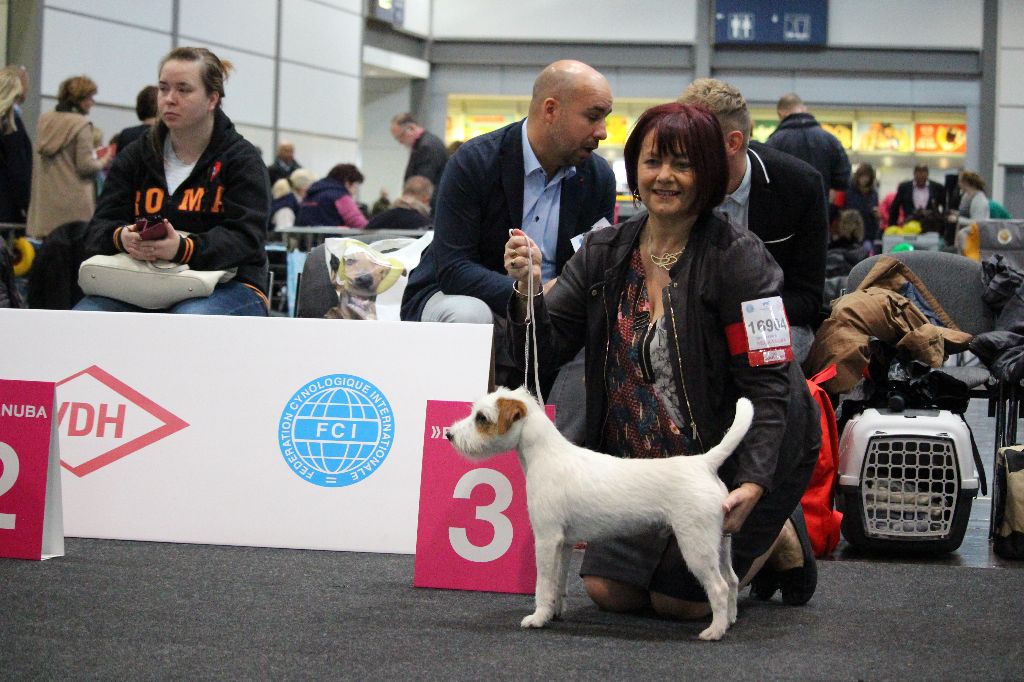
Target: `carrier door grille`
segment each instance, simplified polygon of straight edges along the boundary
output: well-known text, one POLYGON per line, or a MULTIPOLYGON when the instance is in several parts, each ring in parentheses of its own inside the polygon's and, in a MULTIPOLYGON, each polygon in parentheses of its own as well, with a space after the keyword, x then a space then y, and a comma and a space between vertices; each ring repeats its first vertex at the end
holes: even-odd
POLYGON ((960 488, 960 478, 955 444, 951 439, 916 436, 878 436, 870 439, 864 459, 861 480, 861 496, 866 537, 879 538, 941 538, 949 535, 960 488))

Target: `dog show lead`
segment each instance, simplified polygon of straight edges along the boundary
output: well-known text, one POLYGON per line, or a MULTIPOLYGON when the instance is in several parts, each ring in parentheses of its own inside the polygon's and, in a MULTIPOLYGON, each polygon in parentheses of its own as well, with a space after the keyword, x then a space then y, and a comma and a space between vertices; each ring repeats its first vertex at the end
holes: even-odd
POLYGON ((268 173, 257 149, 237 132, 232 122, 222 110, 224 82, 232 65, 202 47, 177 47, 162 59, 159 70, 158 121, 146 134, 117 153, 90 224, 86 246, 87 255, 126 253, 137 261, 168 261, 207 271, 238 269, 233 279, 219 284, 208 298, 189 298, 166 309, 151 311, 103 296, 86 296, 74 309, 89 310, 266 316, 268 312, 267 292, 269 269, 265 246, 270 199, 268 173), (143 239, 132 225, 142 218, 165 224, 167 233, 160 239, 143 239))
MULTIPOLYGON (((786 604, 806 604, 815 590, 817 574, 799 503, 815 465, 821 438, 818 413, 799 366, 792 359, 788 325, 781 300, 782 272, 758 237, 719 219, 712 212, 725 196, 728 176, 722 131, 715 117, 704 106, 673 103, 653 107, 640 116, 624 147, 627 179, 635 199, 647 208, 623 224, 592 231, 547 294, 532 296, 537 340, 534 352, 546 377, 586 347, 586 447, 627 459, 703 453, 721 440, 733 419, 736 401, 742 396, 753 402, 754 418, 749 433, 718 473, 730 492, 724 503, 726 533, 732 533, 732 565, 744 587, 761 571, 758 595, 769 598, 779 588, 786 604)), ((589 597, 602 609, 626 613, 651 606, 660 615, 682 619, 705 618, 710 612, 707 596, 684 562, 671 534, 653 521, 649 530, 604 541, 589 541, 580 571, 589 597)), ((543 292, 536 247, 521 230, 515 230, 505 246, 505 268, 517 283, 509 304, 514 359, 524 359, 527 291, 543 292)), ((654 492, 634 488, 622 494, 643 498, 654 492)))

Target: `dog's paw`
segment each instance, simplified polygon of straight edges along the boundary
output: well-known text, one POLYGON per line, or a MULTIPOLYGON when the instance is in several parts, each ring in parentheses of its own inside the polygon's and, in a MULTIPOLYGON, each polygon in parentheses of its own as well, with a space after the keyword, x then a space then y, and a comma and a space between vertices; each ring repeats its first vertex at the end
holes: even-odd
POLYGON ((550 615, 543 614, 539 612, 536 612, 524 618, 521 622, 521 628, 542 628, 550 621, 551 617, 550 615))
POLYGON ((726 627, 720 626, 716 626, 714 623, 699 634, 699 639, 706 641, 716 641, 721 639, 724 635, 727 629, 726 627))

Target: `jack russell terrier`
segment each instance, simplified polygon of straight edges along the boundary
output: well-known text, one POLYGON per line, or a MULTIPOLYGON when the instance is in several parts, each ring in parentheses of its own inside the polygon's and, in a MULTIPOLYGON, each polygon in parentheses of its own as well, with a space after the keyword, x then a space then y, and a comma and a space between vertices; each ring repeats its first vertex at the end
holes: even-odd
POLYGON ((708 596, 713 615, 711 625, 698 635, 704 640, 719 640, 736 620, 738 581, 731 564, 731 538, 723 534, 724 510, 727 488, 715 473, 743 439, 751 424, 754 408, 747 398, 738 399, 734 421, 720 443, 703 455, 669 457, 657 459, 622 459, 576 446, 561 436, 529 391, 500 388, 476 402, 469 416, 452 424, 445 434, 456 450, 471 460, 480 460, 514 449, 525 472, 528 512, 535 538, 537 573, 534 613, 521 620, 523 628, 540 628, 564 612, 569 556, 576 542, 618 537, 659 524, 671 526, 688 569, 700 582, 708 596))

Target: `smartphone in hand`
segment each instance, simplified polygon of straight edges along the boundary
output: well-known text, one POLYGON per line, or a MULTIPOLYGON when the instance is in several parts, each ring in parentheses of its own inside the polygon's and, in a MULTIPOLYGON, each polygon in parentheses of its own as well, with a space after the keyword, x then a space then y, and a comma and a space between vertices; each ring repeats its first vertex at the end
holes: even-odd
POLYGON ((141 218, 135 225, 135 230, 139 235, 142 240, 155 240, 164 238, 167 234, 167 228, 165 220, 159 217, 151 219, 141 218))

